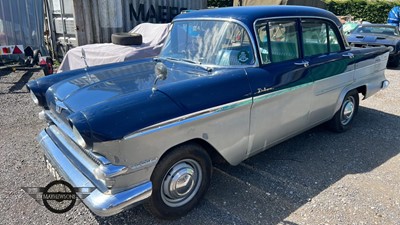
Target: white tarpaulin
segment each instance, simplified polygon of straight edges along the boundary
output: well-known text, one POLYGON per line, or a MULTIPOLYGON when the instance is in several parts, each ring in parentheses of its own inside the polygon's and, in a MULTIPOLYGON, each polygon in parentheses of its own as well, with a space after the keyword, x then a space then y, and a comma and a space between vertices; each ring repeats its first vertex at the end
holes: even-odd
POLYGON ((169 30, 169 23, 163 24, 143 23, 138 25, 129 32, 132 33, 138 33, 142 35, 143 39, 143 43, 140 45, 130 45, 130 46, 111 44, 113 43, 91 44, 77 47, 68 51, 63 60, 58 70, 58 73, 75 69, 86 67, 84 60, 82 58, 82 48, 85 50, 87 66, 92 66, 117 62, 157 56, 160 52, 165 39, 169 30))

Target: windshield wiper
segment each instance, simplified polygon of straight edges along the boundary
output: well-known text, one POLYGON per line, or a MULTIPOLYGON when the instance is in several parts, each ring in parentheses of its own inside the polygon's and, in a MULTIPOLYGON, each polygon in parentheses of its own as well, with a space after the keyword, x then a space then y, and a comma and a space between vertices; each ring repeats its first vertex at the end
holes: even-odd
POLYGON ((203 64, 199 61, 196 61, 188 59, 181 59, 182 61, 194 64, 208 72, 212 72, 212 68, 210 67, 209 67, 202 65, 203 64))
POLYGON ((161 57, 153 59, 156 61, 160 59, 163 59, 175 61, 181 61, 196 65, 201 68, 208 72, 212 72, 213 69, 210 67, 209 67, 202 65, 202 63, 198 61, 182 58, 166 57, 161 57))
POLYGON ((193 64, 199 64, 200 66, 201 62, 188 59, 186 59, 182 58, 181 60, 185 62, 187 62, 193 64))

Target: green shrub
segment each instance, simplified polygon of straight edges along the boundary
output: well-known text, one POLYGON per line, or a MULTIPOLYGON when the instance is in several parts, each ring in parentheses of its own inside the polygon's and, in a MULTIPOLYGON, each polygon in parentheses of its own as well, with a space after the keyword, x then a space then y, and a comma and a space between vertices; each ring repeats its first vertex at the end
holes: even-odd
POLYGON ((226 7, 233 6, 233 0, 208 0, 208 7, 226 7))
POLYGON ((327 5, 327 9, 337 15, 343 16, 350 15, 357 19, 362 19, 363 21, 367 21, 373 23, 386 23, 389 11, 395 6, 398 5, 400 6, 400 0, 387 1, 383 0, 324 0, 327 5))

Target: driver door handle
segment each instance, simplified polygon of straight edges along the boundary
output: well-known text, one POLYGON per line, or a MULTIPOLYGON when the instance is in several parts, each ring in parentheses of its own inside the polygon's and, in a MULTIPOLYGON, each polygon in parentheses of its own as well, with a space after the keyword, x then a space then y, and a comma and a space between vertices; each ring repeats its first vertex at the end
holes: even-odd
POLYGON ((352 53, 346 53, 341 56, 346 57, 347 57, 351 59, 355 57, 354 56, 352 53))
POLYGON ((294 64, 298 66, 302 66, 307 67, 309 66, 309 62, 305 60, 301 61, 303 62, 295 62, 294 64))

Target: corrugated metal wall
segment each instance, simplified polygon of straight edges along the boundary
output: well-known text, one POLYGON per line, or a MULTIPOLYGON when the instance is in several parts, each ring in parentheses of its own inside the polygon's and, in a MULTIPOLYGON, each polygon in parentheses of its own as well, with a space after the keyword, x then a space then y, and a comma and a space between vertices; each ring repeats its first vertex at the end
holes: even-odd
POLYGON ((102 43, 111 42, 111 34, 118 32, 126 32, 130 30, 138 24, 144 22, 163 23, 170 22, 174 16, 178 14, 185 9, 201 9, 207 7, 207 0, 48 0, 50 4, 51 14, 54 25, 53 31, 55 31, 56 39, 60 42, 65 42, 72 46, 94 43, 102 43))
POLYGON ((34 49, 40 49, 44 55, 48 53, 44 45, 44 23, 43 0, 0 0, 0 45, 18 45, 30 46, 34 49))

